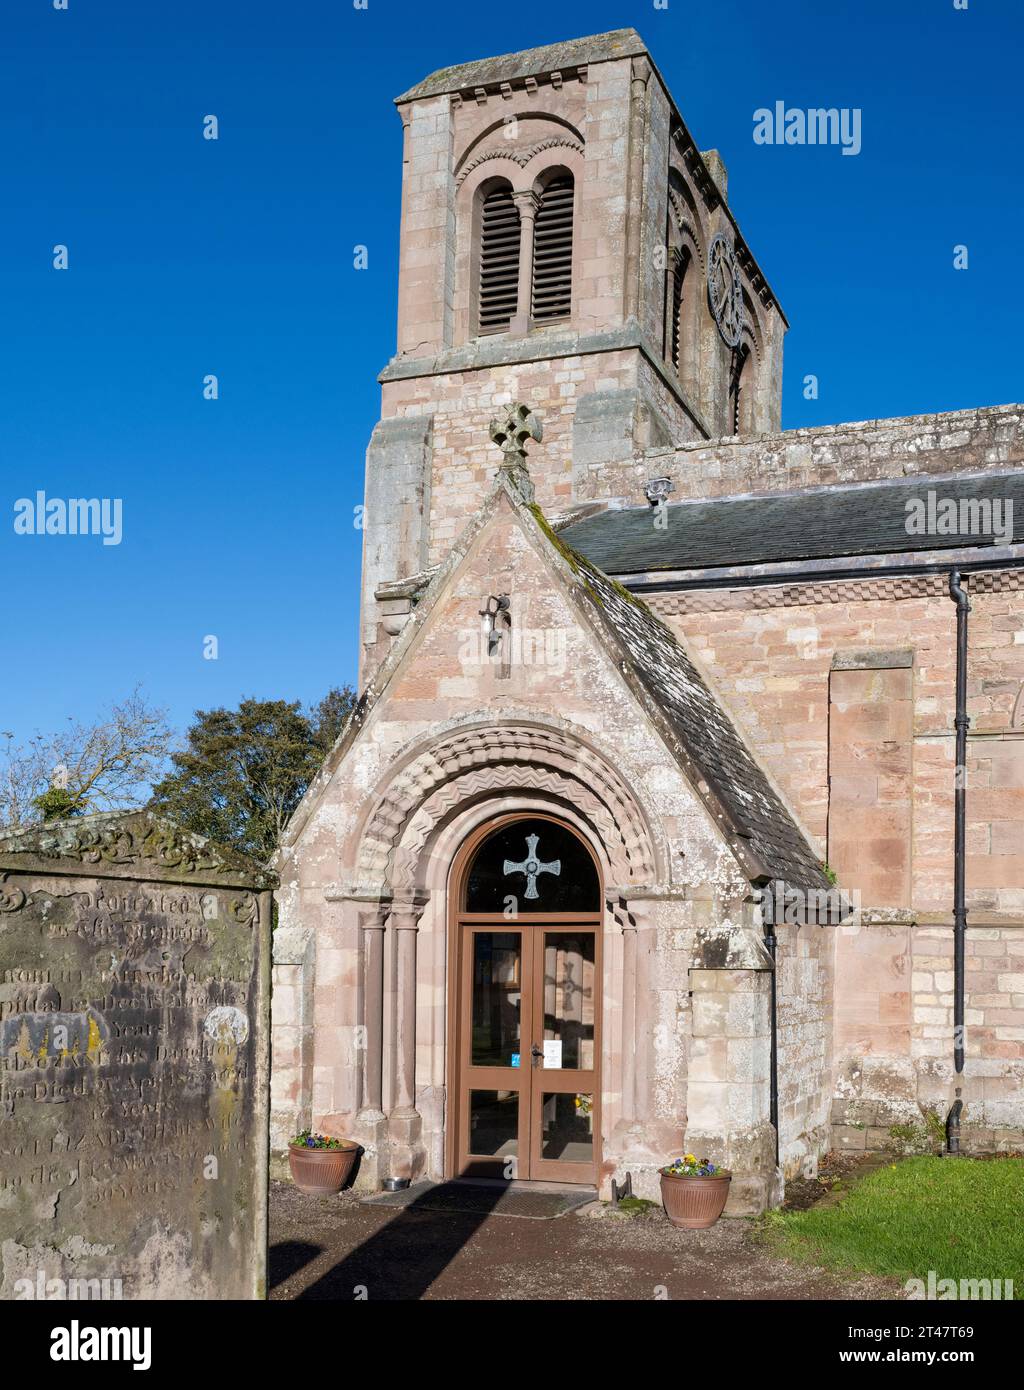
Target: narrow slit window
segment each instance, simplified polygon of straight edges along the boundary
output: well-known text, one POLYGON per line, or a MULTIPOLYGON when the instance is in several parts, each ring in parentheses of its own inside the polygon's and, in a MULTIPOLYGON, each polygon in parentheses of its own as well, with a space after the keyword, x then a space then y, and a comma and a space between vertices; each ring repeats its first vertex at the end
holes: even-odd
POLYGON ((571 287, 573 232, 574 183, 571 175, 559 175, 549 183, 542 194, 535 222, 532 297, 532 318, 535 323, 546 323, 569 318, 571 313, 571 287))
POLYGON ((514 202, 511 188, 506 186, 492 191, 484 198, 482 209, 479 282, 478 330, 482 334, 507 331, 517 305, 519 268, 520 228, 519 212, 514 202))

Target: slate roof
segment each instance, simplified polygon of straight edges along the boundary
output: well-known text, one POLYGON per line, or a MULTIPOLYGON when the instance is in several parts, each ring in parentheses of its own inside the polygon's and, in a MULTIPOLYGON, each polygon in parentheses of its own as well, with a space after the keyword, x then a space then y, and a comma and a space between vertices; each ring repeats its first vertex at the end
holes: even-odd
POLYGON ((820 862, 798 825, 674 634, 640 599, 628 592, 580 554, 564 544, 564 532, 554 540, 577 577, 574 593, 598 622, 617 656, 623 675, 633 675, 664 716, 670 741, 685 772, 752 874, 806 888, 827 888, 829 884, 820 862))
POLYGON ((398 104, 440 94, 512 81, 523 77, 567 70, 595 62, 646 53, 646 46, 635 29, 627 28, 503 55, 473 61, 435 71, 395 100, 398 104))
POLYGON ((1024 471, 939 477, 929 477, 827 488, 775 496, 741 496, 667 504, 667 526, 655 528, 652 507, 600 511, 562 529, 559 536, 610 575, 666 570, 685 570, 806 560, 991 546, 990 536, 907 534, 907 501, 934 493, 937 499, 980 500, 1012 501, 1014 543, 1024 543, 1024 471))

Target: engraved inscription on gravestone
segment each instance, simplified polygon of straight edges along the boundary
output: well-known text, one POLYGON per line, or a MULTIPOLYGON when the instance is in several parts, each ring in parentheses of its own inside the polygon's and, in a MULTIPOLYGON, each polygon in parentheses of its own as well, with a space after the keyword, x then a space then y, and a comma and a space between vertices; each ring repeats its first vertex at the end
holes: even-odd
POLYGON ((192 835, 147 812, 95 815, 0 837, 0 1298, 256 1298, 265 1296, 268 1093, 269 953, 273 875, 240 855, 192 835))

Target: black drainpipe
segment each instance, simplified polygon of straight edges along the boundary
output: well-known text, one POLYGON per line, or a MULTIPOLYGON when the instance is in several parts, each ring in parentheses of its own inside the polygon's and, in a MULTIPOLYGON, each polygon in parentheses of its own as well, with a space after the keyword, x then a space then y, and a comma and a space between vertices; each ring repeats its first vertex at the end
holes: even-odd
MULTIPOLYGON (((770 892, 769 901, 771 905, 767 919, 763 924, 764 942, 772 961, 772 970, 770 976, 770 1119, 775 1135, 775 1166, 779 1166, 780 1150, 778 1104, 777 1023, 776 950, 775 918, 777 907, 775 892, 770 892)), ((769 888, 774 889, 781 885, 771 884, 769 888)))
MULTIPOLYGON (((968 596, 962 587, 960 571, 954 570, 949 573, 949 596, 957 604, 957 648, 955 732, 954 873, 954 1069, 958 1077, 962 1074, 964 1065, 965 965, 965 941, 967 925, 967 911, 965 903, 965 863, 966 753, 969 722, 967 711, 968 615, 970 611, 968 596)), ((959 1152, 959 1129, 962 1107, 961 1088, 957 1087, 955 1101, 948 1115, 946 1125, 948 1153, 959 1152)))

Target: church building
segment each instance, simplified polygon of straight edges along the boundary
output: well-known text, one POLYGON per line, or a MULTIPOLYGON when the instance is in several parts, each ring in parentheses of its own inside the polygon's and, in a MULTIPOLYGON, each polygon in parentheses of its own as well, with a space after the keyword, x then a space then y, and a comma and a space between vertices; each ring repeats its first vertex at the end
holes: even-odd
POLYGON ((272 1143, 279 1151, 305 1125, 361 1143, 358 1183, 472 1177, 585 1184, 605 1197, 630 1174, 634 1193, 657 1196, 657 1168, 687 1150, 733 1170, 729 1213, 762 1211, 830 1148, 884 1149, 896 1125, 978 1153, 1024 1146, 1024 406, 781 431, 784 310, 730 208, 724 161, 696 144, 639 34, 624 30, 441 69, 396 99, 404 137, 397 352, 381 373, 382 411, 367 452, 359 704, 284 836, 273 983, 272 1143))

